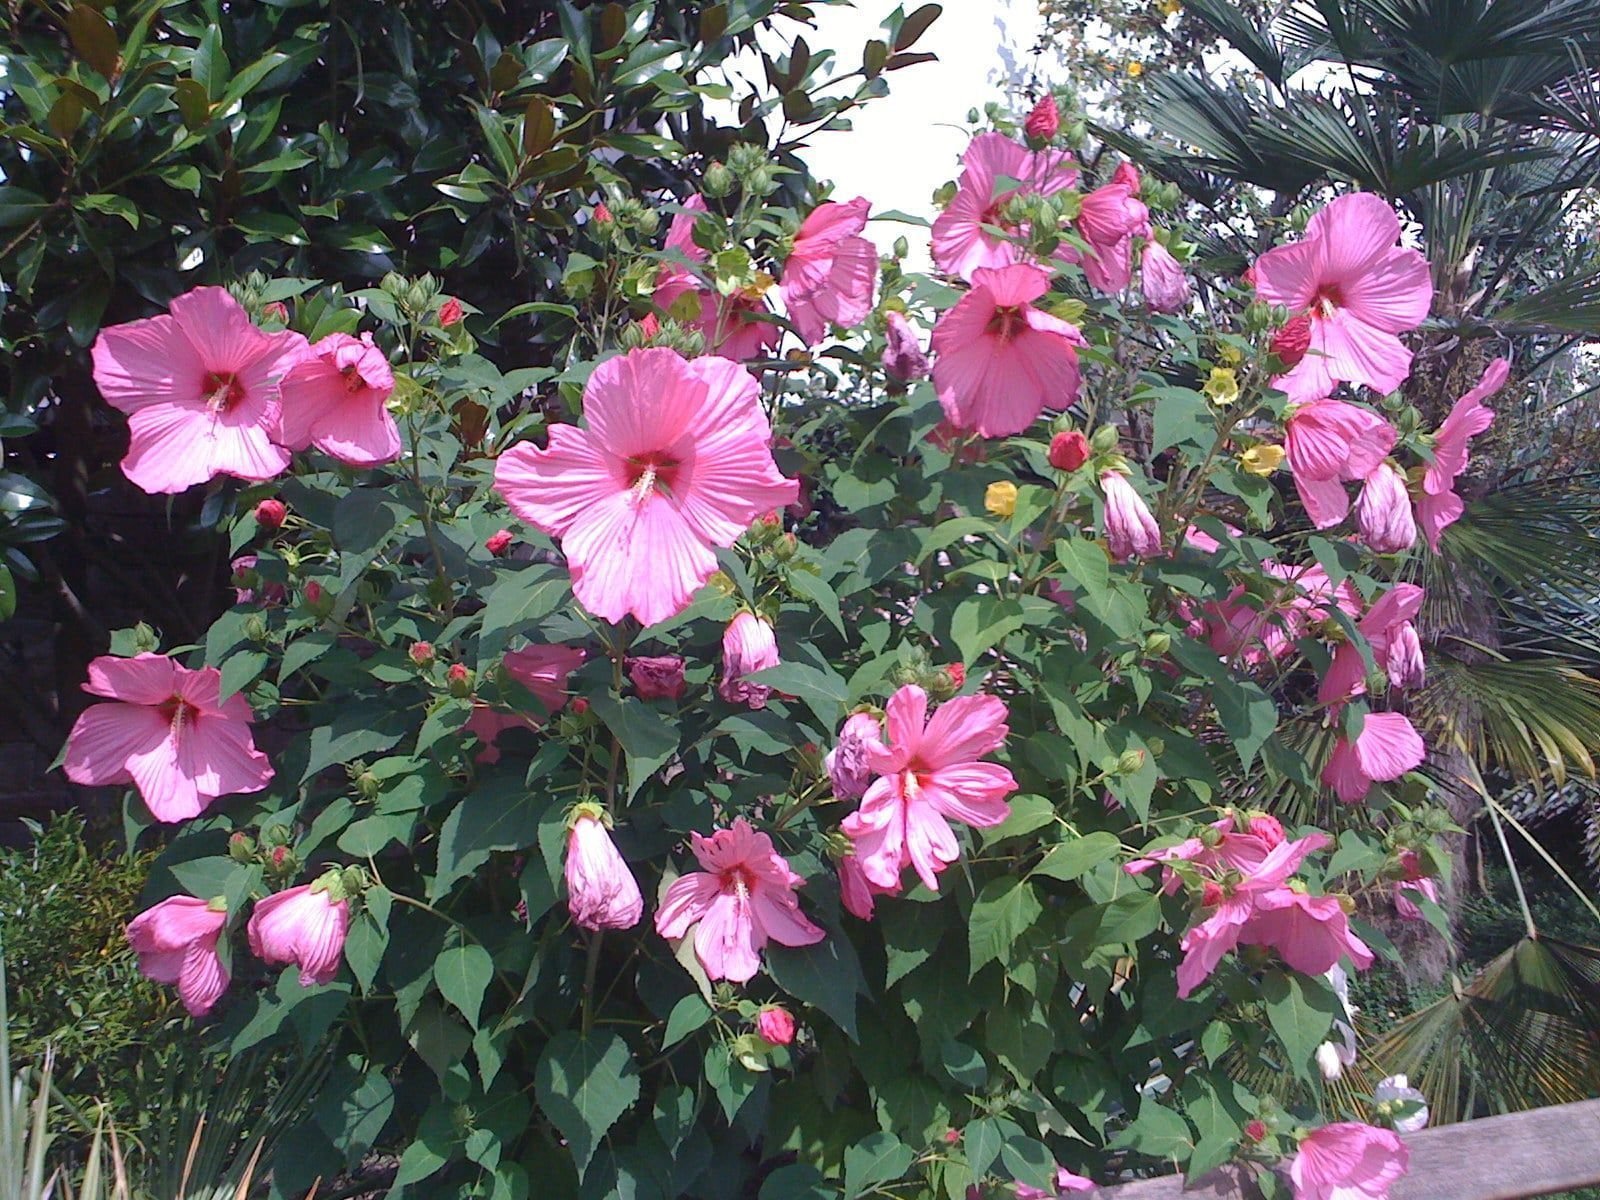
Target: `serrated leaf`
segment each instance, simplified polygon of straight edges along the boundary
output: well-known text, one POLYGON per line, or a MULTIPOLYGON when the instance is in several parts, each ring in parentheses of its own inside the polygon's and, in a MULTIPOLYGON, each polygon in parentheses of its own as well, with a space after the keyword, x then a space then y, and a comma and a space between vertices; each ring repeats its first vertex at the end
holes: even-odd
POLYGON ((790 947, 769 944, 766 953, 768 970, 779 987, 797 999, 821 1009, 854 1041, 858 1040, 856 1017, 856 997, 868 992, 853 946, 846 938, 834 933, 812 946, 790 947))
POLYGON ((951 634, 962 654, 965 665, 971 667, 983 652, 1001 643, 1006 637, 1022 628, 1025 622, 1022 607, 1016 599, 987 594, 967 598, 958 605, 951 619, 951 634))
POLYGON ((434 965, 434 977, 443 998, 465 1016, 469 1024, 476 1030, 484 995, 494 976, 494 966, 491 956, 483 946, 474 943, 444 950, 437 958, 434 965))
POLYGON ((1320 978, 1315 979, 1290 972, 1273 970, 1263 978, 1261 986, 1269 1023, 1285 1050, 1288 1060, 1297 1074, 1309 1079, 1317 1046, 1326 1039, 1338 1007, 1338 1000, 1331 988, 1320 978))
POLYGON ((1030 927, 1043 911, 1031 885, 1019 878, 1003 877, 987 883, 974 902, 968 922, 969 961, 969 978, 990 961, 1006 961, 1012 945, 1020 934, 1030 927))
POLYGON ((591 1031, 587 1036, 570 1030, 559 1033, 545 1045, 534 1071, 535 1094, 543 1112, 567 1140, 581 1179, 585 1175, 600 1139, 637 1100, 640 1089, 636 1068, 626 1042, 613 1032, 591 1031))
POLYGON ((482 620, 480 637, 486 641, 505 633, 513 633, 524 629, 570 602, 570 581, 566 572, 545 564, 535 564, 501 576, 488 593, 482 620))
POLYGON ((668 1017, 662 1040, 662 1048, 666 1049, 704 1026, 712 1017, 712 1010, 699 994, 690 993, 679 1000, 668 1017))
POLYGON ((1097 865, 1114 857, 1120 849, 1120 841, 1115 835, 1102 831, 1097 831, 1081 837, 1052 846, 1032 874, 1070 882, 1076 879, 1097 865))
POLYGON ((900 1179, 909 1169, 915 1157, 914 1152, 891 1133, 879 1132, 868 1136, 844 1152, 844 1197, 851 1200, 883 1185, 900 1179))

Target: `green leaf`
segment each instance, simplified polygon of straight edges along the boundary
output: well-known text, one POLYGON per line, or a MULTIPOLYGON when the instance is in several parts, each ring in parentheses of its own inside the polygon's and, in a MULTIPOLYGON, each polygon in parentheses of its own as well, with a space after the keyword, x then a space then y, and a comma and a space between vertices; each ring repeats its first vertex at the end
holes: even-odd
POLYGON ((219 701, 223 701, 246 688, 259 678, 269 660, 265 651, 246 649, 230 655, 220 668, 220 682, 219 701))
POLYGON ((662 1049, 668 1048, 702 1027, 711 1019, 712 1010, 698 993, 690 993, 679 1000, 669 1015, 662 1040, 662 1049))
POLYGON ((1056 557, 1068 577, 1077 587, 1089 596, 1095 596, 1104 592, 1109 582, 1109 561, 1103 548, 1087 538, 1060 538, 1055 545, 1056 557))
POLYGON ((914 1152, 891 1133, 879 1132, 868 1136, 844 1152, 844 1197, 851 1200, 884 1184, 898 1180, 908 1171, 915 1157, 914 1152))
POLYGON ((768 970, 777 985, 796 999, 814 1005, 828 1015, 852 1041, 858 1040, 856 1017, 856 996, 867 994, 866 984, 854 949, 848 939, 835 932, 817 944, 793 948, 770 943, 766 952, 768 970))
POLYGON ((1011 1124, 992 1117, 983 1117, 969 1124, 963 1131, 962 1142, 969 1168, 974 1176, 980 1178, 985 1174, 999 1155, 1006 1136, 1005 1126, 1011 1124))
POLYGON ((1218 716, 1224 730, 1232 740, 1243 766, 1248 769, 1262 746, 1276 728, 1278 715, 1277 706, 1269 695, 1253 682, 1238 680, 1216 680, 1211 693, 1218 716))
POLYGON ((1326 1039, 1339 1006, 1336 995, 1323 979, 1304 976, 1297 973, 1273 970, 1264 977, 1261 984, 1261 994, 1265 1000, 1268 1020, 1295 1071, 1304 1078, 1309 1078, 1317 1045, 1326 1039))
POLYGON ((494 976, 493 961, 487 950, 481 945, 474 943, 444 950, 437 958, 434 965, 434 977, 443 998, 465 1016, 469 1024, 476 1030, 484 995, 494 976))
POLYGON ((501 577, 488 592, 483 613, 480 637, 486 642, 503 633, 523 630, 570 602, 570 582, 567 572, 546 564, 533 564, 501 577))
POLYGON ((392 894, 379 884, 368 888, 362 895, 362 911, 351 924, 345 943, 345 957, 364 993, 370 992, 389 941, 388 920, 392 905, 392 894))
POLYGON ((1150 453, 1157 454, 1171 447, 1180 447, 1194 454, 1204 454, 1214 442, 1216 429, 1208 400, 1201 394, 1186 388, 1166 387, 1153 390, 1155 401, 1153 417, 1154 430, 1150 453))
POLYGON ((988 594, 967 598, 958 605, 951 619, 951 634, 962 654, 965 665, 971 667, 984 651, 1001 643, 1005 638, 1023 627, 1025 620, 1020 603, 1015 599, 988 594))
POLYGON ((17 591, 14 579, 10 570, 6 565, 0 563, 0 623, 8 620, 15 614, 17 602, 17 591))
POLYGON ((1040 864, 1034 869, 1033 874, 1066 881, 1077 879, 1095 866, 1114 857, 1120 849, 1120 841, 1115 835, 1101 830, 1070 841, 1061 843, 1051 847, 1040 864))
POLYGON ((567 1140, 581 1178, 585 1174, 600 1139, 637 1100, 640 1088, 636 1067, 625 1040, 611 1032, 594 1031, 585 1036, 570 1030, 561 1032, 547 1043, 534 1070, 535 1093, 540 1108, 567 1140))
POLYGON ((785 662, 777 666, 753 673, 749 679, 772 687, 779 692, 797 697, 805 702, 825 730, 833 730, 843 717, 848 695, 848 683, 830 668, 826 671, 803 663, 785 662))
POLYGON ((968 923, 969 959, 969 978, 991 960, 1008 961, 1012 944, 1041 914, 1042 908, 1030 883, 1015 877, 1001 877, 986 884, 974 902, 968 923))
POLYGON ((1131 1148, 1156 1158, 1183 1161, 1194 1142, 1188 1123, 1178 1113, 1148 1098, 1141 1104, 1137 1119, 1119 1134, 1111 1144, 1113 1148, 1131 1148))
POLYGON ((618 698, 607 693, 591 697, 592 709, 614 734, 626 754, 628 774, 628 799, 632 798, 657 770, 678 751, 679 727, 677 721, 635 697, 618 698))
POLYGON ((364 756, 388 749, 397 743, 409 727, 409 714, 394 709, 385 702, 367 701, 344 707, 336 714, 330 724, 318 725, 310 734, 310 754, 301 778, 302 784, 333 764, 347 763, 364 756))
POLYGON ((759 1193, 759 1200, 837 1200, 837 1191, 827 1186, 818 1170, 809 1164, 798 1163, 778 1168, 765 1178, 759 1193))
POLYGON ((832 587, 818 576, 804 570, 794 569, 786 576, 789 587, 796 593, 812 601, 841 635, 846 633, 839 599, 832 587))
MULTIPOLYGON (((547 794, 527 787, 520 778, 501 777, 480 785, 449 814, 440 830, 436 874, 428 893, 436 901, 496 851, 521 850, 536 843, 541 819, 555 801, 547 794)), ((564 748, 556 745, 551 754, 564 754, 564 748)))

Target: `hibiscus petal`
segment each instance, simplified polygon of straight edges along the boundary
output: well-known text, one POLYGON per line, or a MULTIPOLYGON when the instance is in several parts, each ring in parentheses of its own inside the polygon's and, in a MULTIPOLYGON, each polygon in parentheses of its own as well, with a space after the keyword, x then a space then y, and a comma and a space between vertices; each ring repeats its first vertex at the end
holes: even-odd
POLYGON ((185 956, 177 982, 180 999, 191 1016, 204 1017, 215 1005, 227 988, 230 978, 213 943, 209 945, 195 943, 185 956))
POLYGON ((1010 771, 996 764, 984 763, 968 763, 941 768, 923 781, 918 799, 933 806, 945 816, 975 827, 986 828, 1001 824, 1010 816, 1010 808, 1003 797, 1016 790, 1017 784, 1010 771))
POLYGON ((88 678, 82 689, 90 694, 142 705, 162 704, 176 693, 176 665, 169 657, 146 652, 127 659, 101 655, 90 662, 87 672, 88 678))
POLYGON ((953 831, 936 807, 926 802, 912 801, 905 806, 905 839, 906 855, 922 882, 932 891, 938 891, 937 874, 959 858, 959 845, 953 831))
POLYGON ((630 612, 648 627, 675 615, 688 605, 695 592, 717 568, 716 554, 692 530, 672 502, 657 493, 637 504, 631 495, 622 493, 592 507, 571 525, 561 543, 569 562, 576 597, 591 613, 615 624, 630 612))
MULTIPOLYGON (((980 758, 1003 745, 1009 731, 1006 721, 1007 711, 1003 701, 991 695, 969 695, 952 698, 939 707, 927 724, 918 749, 919 761, 929 767, 936 768, 949 764, 967 763, 980 758)), ((898 742, 898 736, 891 728, 891 734, 898 742)))
POLYGON ((1344 484, 1337 479, 1325 480, 1312 480, 1297 474, 1292 478, 1304 508, 1317 529, 1326 529, 1339 524, 1348 515, 1350 503, 1344 484))
POLYGON ((95 383, 108 403, 127 414, 149 404, 169 404, 201 400, 207 368, 172 316, 163 315, 104 328, 94 342, 91 353, 95 383))
POLYGON ((690 926, 703 917, 712 901, 720 892, 720 881, 713 875, 703 872, 691 872, 676 879, 668 888, 654 919, 657 932, 666 938, 682 938, 690 926))
POLYGON ((147 750, 131 755, 128 760, 128 771, 152 815, 160 822, 173 823, 198 816, 215 797, 201 792, 194 778, 181 762, 176 741, 169 733, 147 750))
POLYGON ((1305 240, 1321 243, 1324 260, 1324 278, 1344 285, 1368 272, 1387 252, 1393 249, 1400 236, 1399 219, 1387 201, 1372 193, 1350 193, 1336 199, 1315 213, 1307 224, 1305 240))
POLYGON ((255 748, 249 726, 223 716, 203 714, 192 719, 180 735, 178 760, 181 768, 194 779, 198 790, 203 795, 216 797, 260 791, 273 779, 274 771, 266 756, 255 748))
POLYGON ((1407 717, 1399 713, 1369 713, 1364 719, 1362 730, 1356 741, 1356 751, 1362 771, 1373 780, 1383 782, 1396 780, 1422 763, 1426 756, 1425 744, 1407 717))
POLYGON ((1341 304, 1353 318, 1373 328, 1390 333, 1399 333, 1416 328, 1427 316, 1433 297, 1431 274, 1426 259, 1416 249, 1388 248, 1357 274, 1344 278, 1340 291, 1341 304))
POLYGON ((1413 354, 1396 335, 1363 322, 1352 312, 1340 309, 1328 317, 1313 322, 1313 348, 1320 348, 1327 357, 1327 366, 1334 378, 1367 386, 1385 394, 1399 388, 1409 376, 1413 354))
POLYGON ((275 338, 252 323, 247 313, 225 288, 211 286, 196 288, 174 299, 169 306, 173 319, 193 346, 209 371, 223 373, 238 373, 259 357, 273 352, 277 343, 275 338))
POLYGON ((125 475, 142 489, 153 494, 175 493, 224 473, 248 480, 270 480, 289 466, 289 452, 271 442, 267 429, 258 424, 235 424, 206 410, 169 404, 157 404, 138 409, 129 415, 130 447, 121 465, 125 475))
POLYGON ((624 493, 630 484, 620 460, 607 453, 589 432, 565 423, 550 427, 547 447, 542 450, 530 443, 519 443, 500 455, 495 465, 494 486, 519 518, 555 537, 562 537, 579 515, 624 493))
POLYGON ((754 920, 763 937, 787 946, 805 946, 821 941, 826 935, 825 931, 814 924, 803 915, 793 894, 790 890, 759 887, 751 894, 750 907, 754 920))
POLYGON ((725 979, 737 983, 747 982, 760 968, 759 948, 765 941, 755 926, 747 902, 733 893, 722 893, 713 900, 695 930, 695 954, 711 980, 725 979))
POLYGON ((69 736, 64 767, 67 775, 73 782, 89 786, 103 786, 132 782, 129 763, 136 757, 150 754, 168 738, 170 725, 157 709, 143 705, 122 703, 105 703, 91 706, 78 717, 69 736))
MULTIPOLYGON (((928 695, 924 689, 915 685, 907 685, 896 690, 885 705, 886 725, 890 741, 895 749, 914 755, 920 751, 927 722, 928 695)), ((869 746, 869 758, 875 770, 879 769, 878 761, 869 746)))

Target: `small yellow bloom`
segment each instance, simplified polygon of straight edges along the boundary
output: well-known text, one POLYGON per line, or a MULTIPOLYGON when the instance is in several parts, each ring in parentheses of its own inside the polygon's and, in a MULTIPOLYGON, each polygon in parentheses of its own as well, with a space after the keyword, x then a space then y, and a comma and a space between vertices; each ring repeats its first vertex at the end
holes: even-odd
POLYGON ((1282 463, 1285 457, 1285 450, 1283 446, 1274 444, 1264 444, 1252 447, 1240 454, 1240 464, 1246 472, 1263 477, 1272 474, 1282 463))
POLYGON ((1233 368, 1220 367, 1212 369, 1210 377, 1202 390, 1216 405, 1223 406, 1231 404, 1238 399, 1240 392, 1237 376, 1233 368))
POLYGON ((1218 357, 1231 366, 1237 366, 1242 360, 1243 356, 1241 350, 1230 343, 1224 343, 1218 346, 1218 357))
POLYGON ((988 485, 985 495, 985 507, 990 513, 999 518, 1009 518, 1015 513, 1018 496, 1018 490, 1015 484, 1009 481, 998 481, 988 485))
POLYGON ((1144 72, 1144 65, 1138 61, 1132 61, 1126 64, 1126 72, 1129 77, 1134 78, 1139 78, 1144 72))
POLYGON ((1175 15, 1180 12, 1182 7, 1181 0, 1161 0, 1160 7, 1161 12, 1167 16, 1175 15))

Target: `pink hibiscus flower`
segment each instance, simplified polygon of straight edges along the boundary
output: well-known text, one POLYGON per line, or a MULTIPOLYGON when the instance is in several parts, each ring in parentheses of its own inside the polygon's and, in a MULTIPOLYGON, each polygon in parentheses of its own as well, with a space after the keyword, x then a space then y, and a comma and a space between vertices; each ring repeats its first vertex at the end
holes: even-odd
POLYGON ((882 895, 895 895, 901 890, 898 877, 893 887, 881 886, 866 877, 860 857, 853 851, 837 859, 837 866, 842 902, 847 911, 862 920, 869 921, 874 918, 876 897, 882 895))
POLYGON ((817 208, 802 222, 783 270, 780 292, 795 330, 808 346, 823 339, 829 323, 847 328, 859 324, 872 309, 878 270, 878 255, 872 243, 859 235, 864 230, 871 204, 864 197, 845 203, 826 202, 817 208))
POLYGON ((228 986, 230 976, 217 950, 227 919, 226 909, 194 897, 181 895, 166 899, 134 918, 125 931, 130 946, 138 956, 140 973, 156 982, 177 985, 179 998, 192 1017, 204 1017, 215 1005, 228 986))
POLYGON ((1124 871, 1130 874, 1140 874, 1157 865, 1163 865, 1162 891, 1174 895, 1183 885, 1182 877, 1167 863, 1186 862, 1202 873, 1219 877, 1230 871, 1247 876, 1258 871, 1270 852, 1285 841, 1283 831, 1275 819, 1263 815, 1254 819, 1247 831, 1241 831, 1234 816, 1228 815, 1209 826, 1215 832, 1206 836, 1189 838, 1174 846, 1151 852, 1124 865, 1124 871))
POLYGON ((1354 743, 1343 737, 1339 738, 1321 776, 1322 782, 1333 789, 1343 803, 1357 803, 1366 796, 1372 783, 1393 781, 1419 766, 1426 758, 1426 747, 1413 725, 1402 713, 1366 713, 1361 732, 1354 743))
POLYGON ((1405 478, 1392 463, 1386 461, 1379 464, 1367 477, 1354 509, 1357 528, 1368 547, 1378 554, 1398 554, 1415 544, 1417 532, 1405 478))
MULTIPOLYGON (((1422 677, 1420 644, 1411 623, 1419 613, 1425 596, 1424 590, 1416 585, 1400 583, 1387 590, 1358 623, 1357 627, 1371 649, 1375 666, 1389 675, 1391 684, 1396 687, 1420 685, 1422 677)), ((1340 703, 1366 691, 1365 660, 1355 643, 1345 641, 1335 651, 1329 669, 1319 684, 1318 701, 1324 704, 1340 703)))
POLYGON ((1141 257, 1141 287, 1147 304, 1152 311, 1160 313, 1178 313, 1188 307, 1191 296, 1191 285, 1181 266, 1166 247, 1159 242, 1152 240, 1146 243, 1141 257))
POLYGON ((1158 556, 1163 548, 1161 530, 1147 504, 1122 471, 1105 471, 1100 478, 1103 501, 1103 532, 1112 556, 1119 561, 1134 557, 1158 556))
POLYGON ((269 334, 254 325, 238 302, 222 287, 200 287, 172 300, 167 314, 110 327, 100 332, 91 350, 95 382, 109 404, 128 414, 131 440, 121 468, 131 481, 148 493, 176 493, 223 473, 252 481, 270 479, 288 467, 289 453, 272 440, 281 411, 278 380, 306 341, 288 330, 269 334))
POLYGON ((1428 314, 1433 292, 1427 261, 1420 252, 1396 246, 1401 232, 1398 218, 1385 200, 1368 192, 1338 197, 1311 218, 1302 241, 1268 250, 1253 266, 1255 285, 1260 300, 1311 316, 1309 351, 1293 369, 1272 381, 1296 403, 1326 398, 1338 382, 1363 384, 1383 394, 1397 389, 1409 375, 1412 355, 1397 335, 1417 327, 1428 314))
POLYGON ((1470 440, 1483 433, 1493 422, 1493 413, 1482 402, 1502 387, 1509 375, 1509 360, 1498 358, 1491 362, 1476 386, 1460 397, 1433 436, 1434 462, 1428 466, 1423 478, 1423 494, 1418 503, 1418 518, 1430 548, 1437 554, 1442 531, 1458 520, 1464 510, 1464 503, 1454 490, 1455 481, 1466 470, 1470 440))
POLYGON ((1069 153, 1048 150, 1035 153, 999 133, 991 132, 975 136, 963 156, 963 168, 956 194, 947 209, 935 220, 932 229, 932 256, 938 270, 972 281, 979 268, 1003 268, 1024 260, 1024 252, 1010 237, 1020 231, 1004 226, 1000 211, 1013 196, 1050 195, 1076 185, 1079 176, 1069 153), (1017 180, 1017 186, 999 190, 1002 180, 1017 180))
POLYGON ((1137 198, 1140 184, 1137 172, 1128 164, 1122 164, 1111 182, 1093 190, 1083 196, 1077 227, 1089 248, 1082 261, 1084 273, 1091 286, 1109 294, 1118 294, 1128 288, 1132 275, 1132 245, 1134 236, 1150 237, 1149 209, 1137 198))
POLYGON ((1238 942, 1243 945, 1262 945, 1270 947, 1293 969, 1307 975, 1319 975, 1329 970, 1347 955, 1359 970, 1372 966, 1373 953, 1350 928, 1347 915, 1338 896, 1312 896, 1291 888, 1275 888, 1254 897, 1252 912, 1239 931, 1238 942))
POLYGON ((637 883, 613 842, 598 805, 579 805, 569 827, 564 873, 568 892, 568 907, 574 923, 589 930, 631 928, 642 918, 643 900, 637 883))
POLYGON ((801 913, 795 891, 804 882, 775 850, 768 835, 754 831, 742 817, 708 838, 691 833, 691 847, 703 870, 685 874, 671 884, 655 917, 656 930, 669 939, 683 938, 693 925, 695 954, 710 980, 727 979, 738 984, 750 980, 760 967, 760 952, 769 940, 788 946, 810 945, 822 940, 826 933, 801 913))
POLYGON ((276 440, 287 449, 302 450, 311 445, 350 465, 365 467, 393 461, 401 455, 402 445, 396 424, 385 405, 394 388, 394 378, 386 357, 366 332, 359 339, 343 333, 332 333, 304 350, 283 376, 280 385, 282 405, 276 440))
POLYGON ((557 538, 567 558, 577 599, 592 613, 614 623, 631 614, 648 626, 680 613, 717 566, 714 548, 732 546, 756 517, 794 502, 798 483, 780 475, 770 453, 771 429, 760 406, 758 384, 747 372, 725 359, 709 357, 688 361, 670 349, 634 350, 597 366, 585 388, 584 427, 561 423, 550 427, 547 449, 523 442, 500 456, 494 485, 518 516, 557 538))
POLYGON ((763 709, 773 693, 772 686, 747 680, 747 676, 779 665, 780 658, 773 628, 767 620, 749 611, 740 611, 725 629, 722 641, 723 653, 723 677, 717 690, 726 702, 745 705, 752 709, 763 709))
POLYGON ((1049 272, 1025 263, 996 269, 980 267, 973 272, 974 287, 938 321, 931 338, 936 357, 932 378, 949 423, 958 430, 975 430, 986 437, 1003 437, 1022 432, 1046 409, 1066 408, 1077 398, 1080 380, 1076 346, 1085 344, 1078 328, 1031 305, 1050 290, 1049 272))
POLYGON ((1387 1200, 1390 1187, 1406 1174, 1409 1166, 1409 1148, 1396 1132, 1359 1123, 1347 1122, 1326 1125, 1303 1138, 1289 1168, 1294 1200, 1387 1200))
POLYGON ((864 877, 880 888, 897 889, 903 868, 910 864, 930 890, 938 891, 937 875, 959 857, 959 847, 948 821, 955 820, 981 829, 1002 823, 1011 812, 1004 798, 1018 786, 1009 769, 979 760, 1002 746, 1008 733, 1004 703, 987 695, 960 696, 946 702, 928 719, 928 694, 919 686, 903 685, 886 705, 889 745, 867 745, 867 763, 880 777, 869 786, 858 810, 843 821, 841 828, 855 843, 864 877))
POLYGON ((498 735, 508 729, 520 727, 538 730, 546 716, 557 713, 567 701, 567 677, 582 664, 586 656, 582 648, 554 645, 531 645, 505 655, 502 662, 506 675, 529 691, 542 707, 542 714, 512 711, 476 703, 464 728, 478 737, 483 746, 475 758, 479 763, 494 764, 500 756, 495 744, 498 735))
POLYGON ((1308 515, 1319 530, 1342 522, 1349 510, 1349 500, 1342 483, 1366 478, 1385 460, 1396 441, 1396 431, 1387 421, 1367 409, 1338 400, 1319 400, 1293 408, 1285 425, 1285 450, 1297 490, 1308 515))
POLYGON ((255 749, 250 729, 252 714, 249 702, 237 694, 220 701, 221 674, 216 668, 187 669, 162 654, 142 653, 133 658, 99 657, 90 662, 84 691, 114 702, 90 706, 79 716, 68 739, 65 772, 76 783, 92 786, 134 783, 153 817, 170 824, 198 815, 220 796, 261 791, 275 775, 265 755, 255 749))
POLYGON ((1315 833, 1294 841, 1284 841, 1273 847, 1252 871, 1225 887, 1215 883, 1207 883, 1205 901, 1208 913, 1204 919, 1185 933, 1179 943, 1184 955, 1177 972, 1178 996, 1185 999, 1213 973, 1223 958, 1239 944, 1241 932, 1256 911, 1256 902, 1262 896, 1279 890, 1309 854, 1331 844, 1326 834, 1315 833))
POLYGON ((332 982, 338 972, 349 927, 349 903, 342 895, 336 898, 326 876, 312 884, 299 886, 268 896, 257 902, 246 927, 251 952, 269 966, 294 964, 299 966, 299 983, 303 988, 332 982))

